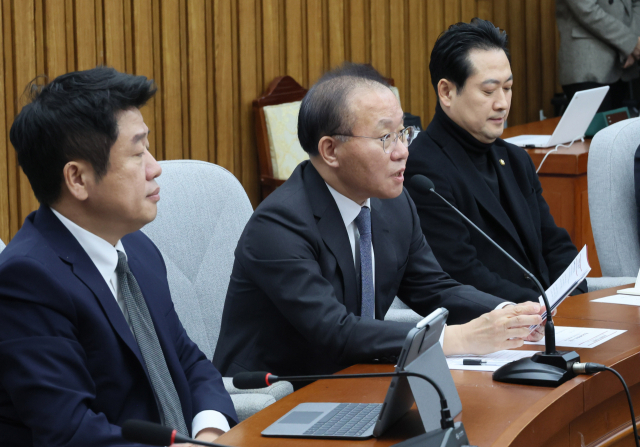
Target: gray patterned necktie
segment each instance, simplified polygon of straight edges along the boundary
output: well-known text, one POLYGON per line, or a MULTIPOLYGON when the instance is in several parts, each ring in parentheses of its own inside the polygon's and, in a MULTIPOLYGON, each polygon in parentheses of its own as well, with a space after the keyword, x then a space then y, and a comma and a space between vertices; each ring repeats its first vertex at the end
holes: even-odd
POLYGON ((118 263, 116 269, 120 290, 125 302, 130 321, 131 327, 143 357, 159 407, 160 416, 163 424, 178 431, 185 436, 189 435, 182 411, 180 400, 169 371, 147 306, 139 286, 134 276, 130 271, 125 254, 118 250, 118 263))
POLYGON ((361 308, 361 317, 375 318, 375 295, 373 283, 372 253, 371 216, 369 207, 362 207, 360 212, 355 221, 357 227, 360 234, 360 242, 359 246, 360 250, 361 278, 361 293, 362 297, 361 308))

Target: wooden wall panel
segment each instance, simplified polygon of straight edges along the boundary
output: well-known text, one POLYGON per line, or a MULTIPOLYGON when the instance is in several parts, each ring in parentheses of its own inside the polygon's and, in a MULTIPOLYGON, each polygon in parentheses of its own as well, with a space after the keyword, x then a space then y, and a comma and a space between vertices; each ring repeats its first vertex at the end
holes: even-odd
POLYGON ((159 94, 141 111, 150 130, 150 151, 159 159, 193 158, 217 163, 233 172, 243 184, 254 205, 258 205, 258 167, 251 104, 276 76, 289 74, 307 88, 325 72, 346 60, 371 64, 385 76, 393 78, 400 92, 403 109, 421 117, 424 125, 430 123, 437 99, 430 82, 428 67, 430 51, 439 34, 451 24, 478 16, 492 21, 508 32, 515 80, 510 125, 538 119, 540 108, 551 117, 550 99, 559 89, 556 73, 557 36, 553 0, 133 0, 0 0, 0 45, 4 57, 0 59, 0 150, 0 238, 7 242, 18 229, 28 212, 38 207, 28 183, 17 166, 16 155, 9 141, 9 128, 24 102, 22 95, 27 83, 40 74, 53 78, 68 71, 88 69, 100 64, 155 79, 159 94))

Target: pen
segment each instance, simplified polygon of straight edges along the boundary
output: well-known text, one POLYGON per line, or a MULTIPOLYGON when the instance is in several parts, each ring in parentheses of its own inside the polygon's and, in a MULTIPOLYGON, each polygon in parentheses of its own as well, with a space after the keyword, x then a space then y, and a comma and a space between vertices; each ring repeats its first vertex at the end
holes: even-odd
POLYGON ((478 366, 479 365, 486 364, 487 362, 486 360, 476 359, 463 359, 463 365, 467 365, 470 366, 474 365, 478 366))

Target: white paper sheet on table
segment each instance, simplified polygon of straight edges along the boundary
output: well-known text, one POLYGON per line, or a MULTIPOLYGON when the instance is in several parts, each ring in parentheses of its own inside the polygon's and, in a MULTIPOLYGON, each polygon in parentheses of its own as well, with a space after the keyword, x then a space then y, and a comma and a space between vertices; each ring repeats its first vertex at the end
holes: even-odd
POLYGON ((615 295, 601 298, 590 301, 593 302, 606 303, 615 304, 629 305, 636 306, 640 306, 640 296, 627 295, 623 295, 615 295))
POLYGON ((495 371, 503 365, 526 357, 530 357, 538 351, 507 350, 503 350, 487 355, 459 355, 447 356, 446 359, 450 370, 464 370, 487 371, 495 371), (476 359, 485 360, 487 363, 480 365, 463 365, 463 359, 476 359))
MULTIPOLYGON (((562 275, 545 291, 548 300, 552 310, 556 309, 565 298, 584 280, 591 269, 588 260, 586 244, 578 255, 566 269, 562 275)), ((532 332, 539 326, 535 325, 530 327, 530 332, 532 332)), ((542 313, 543 322, 545 320, 547 312, 542 313)), ((541 305, 545 305, 540 295, 539 300, 541 305)))
MULTIPOLYGON (((556 347, 582 348, 593 348, 627 331, 625 330, 608 329, 596 328, 570 327, 555 326, 556 343, 556 347)), ((526 341, 525 344, 532 345, 544 345, 546 339, 543 337, 540 341, 534 342, 530 342, 526 341)))

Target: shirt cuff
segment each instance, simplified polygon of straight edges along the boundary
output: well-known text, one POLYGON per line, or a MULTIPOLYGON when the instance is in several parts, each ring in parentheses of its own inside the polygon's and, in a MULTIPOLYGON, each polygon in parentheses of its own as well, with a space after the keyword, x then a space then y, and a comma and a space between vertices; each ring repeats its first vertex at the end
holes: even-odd
POLYGON ((196 438, 199 432, 206 428, 213 428, 221 430, 224 432, 228 431, 230 427, 226 417, 219 412, 214 410, 205 410, 198 413, 194 418, 192 422, 192 430, 193 438, 196 438))
POLYGON ((439 342, 442 348, 444 348, 444 343, 443 345, 444 339, 444 335, 446 327, 446 323, 443 327, 442 331, 439 338, 439 342))
POLYGON ((506 302, 501 303, 497 306, 496 306, 495 310, 498 310, 503 308, 509 305, 516 305, 515 303, 506 301, 506 302))

